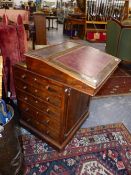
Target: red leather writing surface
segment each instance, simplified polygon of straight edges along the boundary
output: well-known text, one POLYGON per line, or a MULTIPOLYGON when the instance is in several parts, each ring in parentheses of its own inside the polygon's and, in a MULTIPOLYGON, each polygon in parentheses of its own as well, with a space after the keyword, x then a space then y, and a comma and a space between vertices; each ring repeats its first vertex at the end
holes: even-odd
POLYGON ((60 67, 61 65, 64 69, 74 73, 76 72, 79 77, 80 79, 80 77, 86 81, 91 85, 91 84, 96 87, 99 84, 110 74, 115 66, 116 65, 117 65, 119 61, 120 60, 116 58, 97 49, 88 46, 85 46, 81 47, 71 51, 70 52, 58 57, 53 59, 52 62, 59 65, 60 67))
POLYGON ((55 60, 61 63, 68 68, 70 68, 75 71, 79 73, 80 74, 84 74, 91 77, 94 77, 102 71, 112 60, 110 56, 106 54, 100 52, 100 51, 90 47, 86 47, 80 48, 69 53, 60 57, 56 58, 55 60))

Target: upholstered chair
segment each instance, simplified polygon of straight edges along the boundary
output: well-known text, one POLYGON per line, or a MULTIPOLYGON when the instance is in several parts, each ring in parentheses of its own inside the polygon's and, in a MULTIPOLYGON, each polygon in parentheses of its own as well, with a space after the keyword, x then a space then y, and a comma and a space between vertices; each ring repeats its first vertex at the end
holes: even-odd
POLYGON ((106 47, 106 51, 109 55, 110 54, 114 56, 117 56, 117 52, 119 40, 120 35, 121 31, 121 26, 119 22, 114 19, 113 19, 107 22, 107 34, 106 47))

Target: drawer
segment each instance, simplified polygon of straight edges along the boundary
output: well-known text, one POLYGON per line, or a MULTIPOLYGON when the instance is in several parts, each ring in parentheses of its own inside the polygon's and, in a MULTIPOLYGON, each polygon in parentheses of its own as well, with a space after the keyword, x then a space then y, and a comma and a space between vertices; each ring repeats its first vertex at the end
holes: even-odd
POLYGON ((55 139, 55 141, 59 141, 60 139, 60 132, 58 132, 58 130, 54 128, 55 129, 50 129, 48 126, 43 124, 39 121, 35 120, 32 116, 28 115, 25 113, 21 115, 21 119, 25 122, 30 126, 34 128, 42 134, 43 134, 48 137, 55 139))
MULTIPOLYGON (((16 88, 17 94, 17 98, 21 99, 21 100, 32 104, 38 107, 39 108, 40 106, 40 109, 43 105, 43 103, 51 104, 52 105, 56 107, 58 107, 58 111, 60 107, 61 108, 62 103, 61 99, 63 98, 55 97, 57 96, 53 97, 51 95, 44 92, 40 92, 38 89, 36 94, 36 89, 35 89, 31 87, 29 88, 28 89, 29 89, 29 93, 27 93, 27 89, 22 88, 24 89, 22 89, 23 91, 20 90, 16 88), (35 93, 30 92, 31 90, 35 93)), ((24 85, 23 86, 24 88, 24 85)))
MULTIPOLYGON (((54 117, 59 119, 61 115, 61 111, 59 110, 58 110, 50 105, 45 103, 42 103, 37 100, 36 101, 32 101, 32 105, 30 102, 31 101, 26 101, 26 109, 28 104, 30 106, 27 108, 33 108, 31 107, 35 108, 35 111, 37 109, 42 111, 45 115, 47 115, 51 117, 54 117)), ((22 100, 18 97, 17 100, 20 101, 22 100)))
POLYGON ((47 92, 53 93, 59 95, 57 96, 61 96, 63 94, 64 90, 64 86, 61 85, 61 86, 55 83, 53 83, 55 82, 44 77, 37 74, 35 74, 29 71, 21 69, 16 68, 14 69, 15 81, 16 86, 19 83, 16 81, 21 80, 26 83, 41 90, 45 90, 47 92))
POLYGON ((22 79, 26 79, 27 69, 22 67, 23 68, 19 67, 15 67, 17 66, 13 67, 14 76, 19 78, 22 79))
POLYGON ((56 125, 55 123, 57 123, 57 127, 61 120, 60 114, 58 115, 56 115, 52 109, 53 108, 47 108, 47 110, 44 110, 42 111, 29 104, 22 101, 18 99, 18 105, 19 109, 22 113, 26 112, 32 116, 33 116, 37 119, 43 121, 41 120, 45 119, 46 115, 48 117, 47 120, 50 119, 50 121, 54 121, 52 122, 56 125))

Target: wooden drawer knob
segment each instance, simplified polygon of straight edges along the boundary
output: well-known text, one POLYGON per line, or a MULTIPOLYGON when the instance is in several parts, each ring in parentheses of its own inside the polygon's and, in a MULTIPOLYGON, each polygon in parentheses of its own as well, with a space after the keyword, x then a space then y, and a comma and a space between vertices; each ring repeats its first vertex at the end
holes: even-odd
POLYGON ((44 123, 49 124, 49 121, 51 120, 48 120, 44 123))
POLYGON ((24 100, 27 101, 28 99, 29 98, 25 97, 24 100))
POLYGON ((48 85, 45 87, 48 91, 50 88, 50 86, 48 85))
POLYGON ((36 99, 35 103, 37 104, 38 102, 36 99))
POLYGON ((46 131, 47 136, 50 132, 48 131, 46 131))
POLYGON ((48 114, 50 111, 50 109, 48 107, 46 111, 48 114))
POLYGON ((34 81, 37 81, 37 78, 34 78, 34 81))
POLYGON ((23 86, 23 89, 26 90, 27 88, 27 86, 23 86))
POLYGON ((37 115, 40 113, 37 111, 36 114, 37 115))
POLYGON ((27 78, 26 77, 26 75, 24 74, 20 77, 23 79, 27 78))
POLYGON ((50 98, 51 97, 47 97, 46 100, 47 101, 49 102, 50 98))
POLYGON ((45 125, 49 124, 49 121, 51 120, 45 120, 47 121, 44 120, 40 122, 43 123, 45 125))
POLYGON ((39 90, 35 89, 35 93, 39 92, 37 91, 39 90))

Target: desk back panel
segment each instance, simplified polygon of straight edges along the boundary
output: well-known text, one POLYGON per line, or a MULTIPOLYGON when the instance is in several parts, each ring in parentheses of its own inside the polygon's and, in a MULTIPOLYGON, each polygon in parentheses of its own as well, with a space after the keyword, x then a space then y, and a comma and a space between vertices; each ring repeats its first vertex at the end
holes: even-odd
POLYGON ((34 22, 35 26, 36 36, 35 44, 40 45, 46 45, 47 44, 46 33, 46 17, 42 14, 34 14, 34 22))

